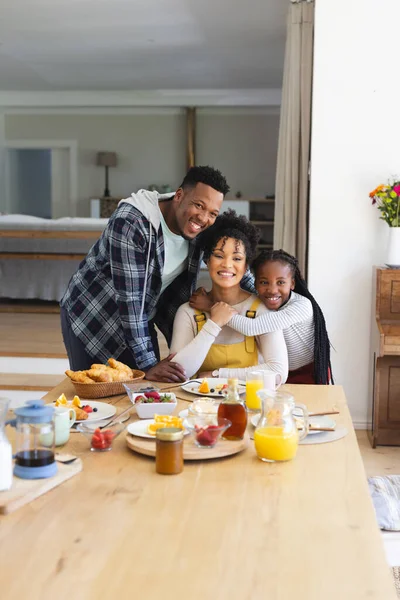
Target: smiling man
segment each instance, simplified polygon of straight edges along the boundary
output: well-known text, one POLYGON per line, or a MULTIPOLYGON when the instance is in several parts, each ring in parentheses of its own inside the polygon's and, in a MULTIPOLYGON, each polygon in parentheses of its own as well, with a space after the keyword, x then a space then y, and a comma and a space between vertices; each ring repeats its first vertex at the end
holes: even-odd
POLYGON ((111 356, 133 367, 145 371, 147 379, 170 382, 186 380, 186 375, 183 368, 169 357, 160 362, 155 323, 170 342, 174 317, 179 306, 188 300, 195 287, 202 256, 196 237, 215 222, 220 210, 224 196, 229 190, 226 180, 219 171, 207 166, 192 167, 175 193, 162 195, 142 189, 121 202, 111 217, 106 228, 72 277, 61 303, 61 326, 70 364, 73 370, 88 369, 92 363, 106 362, 111 356))

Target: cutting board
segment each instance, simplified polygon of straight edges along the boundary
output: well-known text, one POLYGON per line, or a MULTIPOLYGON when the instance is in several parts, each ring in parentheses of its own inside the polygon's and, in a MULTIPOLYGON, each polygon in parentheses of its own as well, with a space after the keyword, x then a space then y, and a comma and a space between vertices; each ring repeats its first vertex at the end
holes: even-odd
POLYGON ((80 458, 69 464, 57 463, 58 467, 58 473, 51 478, 33 480, 23 479, 14 476, 12 488, 7 491, 0 492, 0 514, 7 514, 30 502, 74 476, 82 470, 82 462, 80 458))
MULTIPOLYGON (((243 440, 236 441, 220 440, 214 448, 198 448, 195 444, 192 436, 188 436, 184 441, 183 452, 184 460, 203 460, 227 457, 240 452, 246 448, 250 437, 246 434, 243 440)), ((129 448, 143 455, 155 457, 155 452, 156 444, 155 440, 142 438, 134 436, 128 433, 126 436, 126 441, 129 448)))

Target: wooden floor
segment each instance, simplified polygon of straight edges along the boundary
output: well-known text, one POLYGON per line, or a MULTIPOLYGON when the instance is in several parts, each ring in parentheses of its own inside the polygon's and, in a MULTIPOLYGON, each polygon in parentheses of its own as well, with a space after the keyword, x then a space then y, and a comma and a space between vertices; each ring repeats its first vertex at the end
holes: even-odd
POLYGON ((0 299, 0 313, 4 312, 11 313, 59 313, 60 311, 59 303, 55 302, 35 300, 22 300, 0 299))
POLYGON ((0 390, 15 390, 38 391, 50 391, 64 379, 65 375, 63 374, 56 375, 52 374, 12 373, 0 373, 0 390))
POLYGON ((0 356, 40 357, 55 358, 63 358, 67 357, 62 338, 59 314, 25 313, 5 313, 0 313, 0 356))
POLYGON ((356 434, 367 477, 378 475, 390 475, 395 474, 400 475, 400 447, 390 446, 378 446, 373 450, 367 436, 367 432, 362 430, 357 430, 356 434))

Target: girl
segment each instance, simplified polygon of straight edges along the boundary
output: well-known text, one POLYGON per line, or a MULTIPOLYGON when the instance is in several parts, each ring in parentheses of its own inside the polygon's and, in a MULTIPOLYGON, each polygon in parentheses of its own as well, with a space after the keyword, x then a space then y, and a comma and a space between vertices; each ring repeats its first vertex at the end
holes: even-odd
MULTIPOLYGON (((264 313, 252 320, 234 313, 232 307, 224 306, 225 313, 218 313, 222 323, 229 323, 230 327, 246 335, 253 335, 282 330, 287 346, 289 361, 289 376, 286 383, 325 384, 333 383, 330 355, 330 344, 322 311, 308 289, 299 269, 297 259, 283 250, 264 250, 254 262, 252 269, 255 275, 255 286, 261 300, 270 312, 264 313)), ((191 306, 204 306, 204 293, 198 293, 190 300, 191 306)))
POLYGON ((173 360, 183 366, 188 377, 198 372, 203 376, 215 376, 244 378, 247 368, 262 363, 262 368, 269 369, 280 375, 282 381, 286 380, 288 369, 287 349, 282 331, 252 335, 244 335, 236 332, 229 327, 223 327, 226 321, 225 303, 233 306, 238 314, 250 316, 261 315, 267 311, 258 297, 241 289, 240 284, 255 253, 258 237, 258 231, 244 216, 237 216, 234 211, 228 211, 217 218, 215 225, 204 233, 202 239, 205 260, 207 264, 212 282, 212 289, 208 294, 204 291, 209 307, 218 302, 224 303, 205 312, 192 309, 187 302, 178 309, 174 323, 171 352, 176 354, 173 360))

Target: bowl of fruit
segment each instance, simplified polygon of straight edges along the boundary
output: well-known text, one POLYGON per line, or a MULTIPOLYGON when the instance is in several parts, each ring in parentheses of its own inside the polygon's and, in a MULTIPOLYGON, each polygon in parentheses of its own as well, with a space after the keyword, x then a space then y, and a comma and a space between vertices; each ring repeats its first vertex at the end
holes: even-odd
POLYGON ((216 416, 204 415, 206 416, 188 416, 184 421, 184 426, 193 433, 196 446, 200 448, 213 448, 218 442, 223 433, 233 424, 227 419, 216 416))
POLYGON ((173 413, 177 406, 177 400, 175 394, 168 392, 163 392, 159 390, 150 389, 137 392, 131 390, 127 384, 125 388, 131 401, 135 406, 137 414, 140 419, 153 419, 155 414, 160 415, 169 415, 173 413))
POLYGON ((111 450, 114 439, 126 428, 126 424, 120 422, 116 422, 101 429, 93 423, 82 423, 77 426, 77 430, 83 434, 88 440, 90 444, 90 451, 100 451, 102 452, 111 450))

